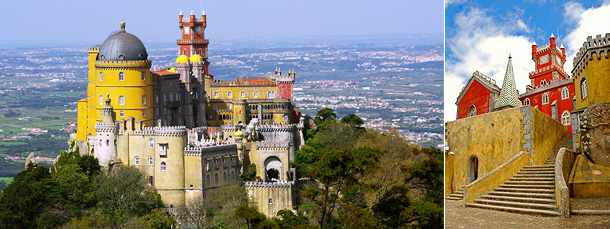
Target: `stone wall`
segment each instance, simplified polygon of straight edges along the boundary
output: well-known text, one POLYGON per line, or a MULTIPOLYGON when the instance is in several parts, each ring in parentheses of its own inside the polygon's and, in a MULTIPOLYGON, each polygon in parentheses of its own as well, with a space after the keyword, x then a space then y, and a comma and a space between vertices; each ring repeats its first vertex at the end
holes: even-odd
POLYGON ((270 218, 276 216, 278 211, 285 209, 293 210, 293 196, 294 182, 246 182, 245 185, 249 198, 255 200, 258 210, 270 218))

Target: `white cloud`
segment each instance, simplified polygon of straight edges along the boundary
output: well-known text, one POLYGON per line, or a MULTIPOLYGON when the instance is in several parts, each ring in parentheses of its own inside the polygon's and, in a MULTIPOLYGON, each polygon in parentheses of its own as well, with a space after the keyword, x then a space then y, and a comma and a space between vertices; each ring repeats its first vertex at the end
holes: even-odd
POLYGON ((488 15, 486 9, 472 8, 464 12, 455 15, 456 32, 455 36, 446 38, 447 48, 451 50, 454 59, 446 60, 445 81, 445 121, 455 120, 457 109, 455 102, 461 90, 474 71, 478 71, 496 80, 497 84, 501 87, 508 61, 508 54, 512 55, 517 88, 520 92, 524 92, 525 86, 530 83, 528 76, 534 65, 531 59, 531 47, 533 40, 524 36, 510 35, 515 32, 528 32, 532 30, 520 19, 517 24, 512 21, 498 22, 488 15))
POLYGON ((449 5, 453 4, 456 5, 466 2, 466 0, 445 0, 445 7, 446 9, 449 5))
POLYGON ((571 71, 573 67, 573 59, 576 53, 582 46, 588 36, 594 37, 600 33, 603 37, 606 33, 610 33, 610 28, 607 27, 610 25, 610 1, 605 1, 603 5, 597 8, 593 8, 585 9, 580 3, 570 2, 564 4, 565 11, 564 16, 567 23, 573 27, 565 37, 563 42, 566 47, 567 60, 564 67, 567 72, 571 71))

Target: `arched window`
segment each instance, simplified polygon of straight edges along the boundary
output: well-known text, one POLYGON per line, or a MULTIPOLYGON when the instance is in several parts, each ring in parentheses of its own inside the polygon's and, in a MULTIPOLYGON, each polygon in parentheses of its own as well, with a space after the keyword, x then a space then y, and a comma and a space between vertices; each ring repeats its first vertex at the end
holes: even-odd
POLYGON ((119 105, 125 105, 125 97, 124 95, 120 95, 118 98, 119 102, 118 101, 119 105))
POLYGON ((226 182, 227 182, 227 177, 226 173, 227 172, 223 173, 223 181, 226 182))
POLYGON ((588 96, 588 90, 587 85, 586 78, 583 77, 580 84, 581 94, 581 99, 583 100, 587 98, 588 96))
POLYGON ((567 110, 563 112, 561 116, 561 120, 562 124, 567 126, 570 125, 570 114, 567 110))
POLYGON ((215 177, 215 184, 218 184, 218 175, 216 172, 215 177))
POLYGON ((208 173, 207 175, 207 185, 209 186, 211 183, 210 175, 208 173))
POLYGON ((549 97, 548 93, 544 93, 542 96, 542 104, 548 104, 549 102, 549 97))
POLYGON ((229 91, 227 94, 228 98, 232 98, 232 91, 229 91))
POLYGON ((149 156, 148 160, 149 158, 149 165, 152 165, 150 166, 154 165, 154 160, 152 156, 149 156))
POLYGON ((215 91, 214 93, 214 97, 217 98, 219 95, 218 91, 215 91))
POLYGON ((124 81, 125 80, 124 71, 123 73, 122 71, 118 73, 118 80, 120 81, 124 81))
POLYGON ((173 102, 174 98, 173 100, 173 94, 170 93, 169 97, 169 101, 172 102, 173 102))
POLYGON ((176 101, 180 101, 180 97, 178 93, 178 92, 175 93, 176 97, 176 101))
POLYGON ((543 86, 547 85, 547 81, 546 80, 542 80, 540 84, 542 86, 543 86))
POLYGON ((103 73, 104 72, 100 71, 99 76, 99 81, 103 81, 103 73))
POLYGON ((268 98, 275 98, 275 91, 268 91, 268 98))
POLYGON ((154 148, 154 139, 153 138, 149 138, 149 142, 148 140, 149 144, 149 148, 154 148))
POLYGON ((166 163, 165 162, 161 162, 161 166, 160 170, 163 172, 167 171, 166 170, 166 163))
POLYGON ((561 92, 562 100, 564 99, 568 99, 569 97, 569 91, 567 87, 563 87, 561 92))
POLYGON ((231 180, 234 181, 235 181, 234 171, 231 171, 231 180))
POLYGON ((527 97, 524 101, 524 105, 530 105, 530 99, 528 98, 527 97))
POLYGON ((477 114, 476 107, 473 105, 469 108, 467 116, 469 117, 476 116, 477 114))
MULTIPOLYGON (((183 49, 183 55, 187 55, 187 49, 183 49)), ((185 35, 186 33, 187 29, 186 31, 185 29, 185 35)))
POLYGON ((258 91, 254 91, 253 94, 253 95, 255 98, 258 97, 258 91))
POLYGON ((103 95, 99 95, 99 105, 103 105, 104 102, 103 95))
POLYGON ((240 93, 240 97, 246 97, 246 92, 245 91, 241 91, 240 93))
POLYGON ((142 95, 141 97, 141 101, 142 105, 146 105, 146 95, 142 95))
POLYGON ((145 71, 142 71, 141 74, 141 80, 144 81, 146 80, 146 76, 145 71))
POLYGON ((134 164, 137 165, 141 164, 140 163, 140 158, 137 156, 135 156, 134 160, 134 164))

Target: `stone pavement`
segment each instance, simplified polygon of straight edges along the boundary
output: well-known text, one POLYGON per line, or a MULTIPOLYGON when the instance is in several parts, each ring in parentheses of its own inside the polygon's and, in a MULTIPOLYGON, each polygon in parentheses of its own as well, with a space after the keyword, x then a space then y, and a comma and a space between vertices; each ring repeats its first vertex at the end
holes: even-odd
MULTIPOLYGON (((447 200, 445 203, 445 228, 524 228, 528 229, 541 228, 610 228, 610 215, 572 215, 571 218, 564 219, 555 217, 547 217, 521 214, 475 208, 467 208, 462 206, 464 202, 447 200)), ((610 198, 597 198, 593 199, 577 199, 572 202, 574 209, 610 209, 610 198)))

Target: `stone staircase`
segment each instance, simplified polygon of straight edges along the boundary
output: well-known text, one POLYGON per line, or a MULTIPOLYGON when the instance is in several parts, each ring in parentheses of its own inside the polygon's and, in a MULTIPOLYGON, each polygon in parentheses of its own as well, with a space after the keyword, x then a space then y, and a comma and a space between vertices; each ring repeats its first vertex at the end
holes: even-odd
POLYGON ((549 216, 560 216, 559 208, 556 204, 555 193, 555 169, 554 167, 557 154, 561 147, 571 148, 571 139, 569 135, 557 148, 553 154, 547 159, 543 165, 533 166, 526 166, 506 182, 485 195, 481 195, 481 199, 475 199, 473 203, 467 203, 466 206, 520 213, 533 214, 549 216))
POLYGON ((462 187, 458 189, 458 190, 446 197, 444 198, 447 200, 454 200, 458 201, 463 199, 464 195, 464 191, 463 187, 462 187))

